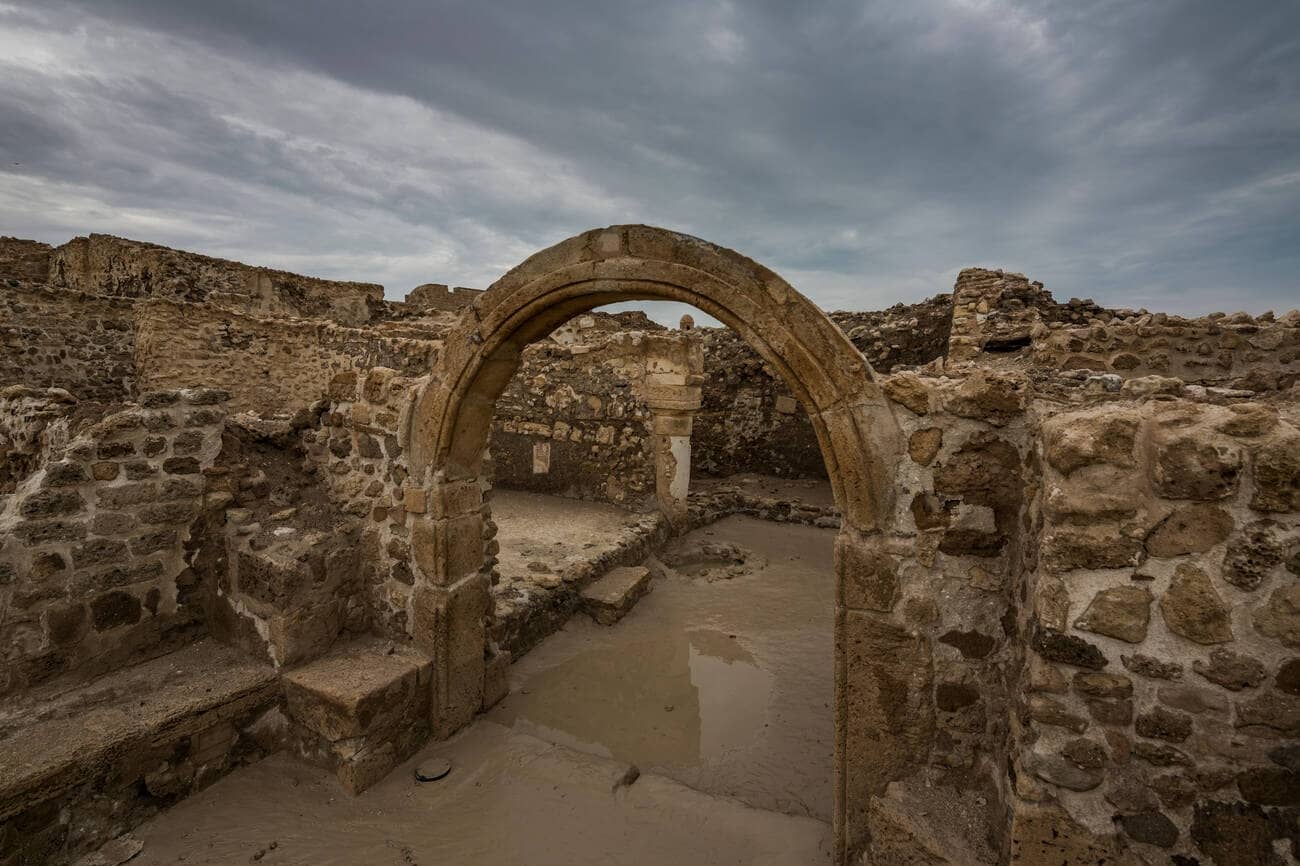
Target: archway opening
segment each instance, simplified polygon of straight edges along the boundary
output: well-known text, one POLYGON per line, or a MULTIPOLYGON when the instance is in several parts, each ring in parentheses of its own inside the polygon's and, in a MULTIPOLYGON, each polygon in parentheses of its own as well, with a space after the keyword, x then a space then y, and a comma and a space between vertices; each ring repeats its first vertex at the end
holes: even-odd
MULTIPOLYGON (((798 405, 733 331, 695 326, 699 311, 666 327, 626 303, 613 315, 599 308, 571 319, 521 352, 521 364, 496 403, 487 455, 481 468, 493 536, 486 551, 493 603, 487 632, 497 651, 510 653, 509 695, 489 710, 485 720, 562 747, 612 760, 703 794, 741 802, 771 815, 773 833, 782 832, 785 815, 829 823, 833 813, 834 577, 832 554, 839 520, 823 468, 820 479, 792 478, 780 457, 747 461, 744 475, 709 478, 696 490, 691 469, 702 419, 709 424, 708 449, 719 450, 722 429, 744 430, 748 444, 788 431, 798 405), (732 363, 744 347, 745 388, 730 376, 723 384, 741 392, 741 401, 726 401, 703 373, 703 345, 715 343, 732 363)), ((819 454, 814 432, 803 415, 800 448, 819 454)))
POLYGON ((502 278, 474 303, 447 339, 445 353, 409 417, 408 441, 414 482, 424 485, 426 516, 414 524, 411 538, 418 581, 412 603, 412 632, 435 656, 435 727, 445 734, 463 725, 483 703, 485 667, 493 666, 487 627, 491 577, 484 572, 482 472, 495 403, 519 367, 524 347, 576 316, 601 306, 638 299, 660 299, 688 303, 733 328, 768 363, 807 412, 818 440, 843 523, 835 548, 836 713, 835 844, 840 858, 862 820, 859 791, 880 787, 876 778, 845 770, 850 729, 845 716, 853 695, 845 674, 847 610, 862 606, 860 587, 845 586, 845 572, 877 561, 869 538, 891 519, 892 503, 886 477, 897 447, 896 425, 863 357, 826 315, 774 273, 744 257, 695 238, 644 226, 618 226, 585 233, 537 254, 502 278))

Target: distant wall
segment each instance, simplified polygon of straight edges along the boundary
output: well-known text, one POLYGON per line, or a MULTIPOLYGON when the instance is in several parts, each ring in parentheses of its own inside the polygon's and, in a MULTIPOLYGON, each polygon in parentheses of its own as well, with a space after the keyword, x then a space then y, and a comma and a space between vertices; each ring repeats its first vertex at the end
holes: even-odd
POLYGON ((29 284, 0 288, 0 384, 21 384, 38 388, 56 387, 65 389, 81 400, 122 401, 132 392, 135 378, 134 363, 133 303, 129 299, 105 298, 29 284))
POLYGON ((0 235, 0 282, 13 279, 28 282, 45 282, 47 278, 52 247, 45 243, 0 235))
MULTIPOLYGON (((739 335, 728 329, 707 329, 703 332, 705 372, 702 409, 696 414, 693 441, 693 464, 699 472, 717 477, 746 472, 783 476, 827 477, 820 450, 811 424, 783 381, 739 335)), ((915 305, 897 305, 880 312, 835 312, 830 315, 878 372, 888 372, 896 366, 920 366, 943 356, 947 349, 952 315, 951 296, 941 295, 915 305)))
POLYGON ((329 323, 264 319, 217 309, 153 299, 139 304, 136 362, 142 391, 212 384, 230 392, 230 410, 277 414, 292 412, 326 396, 331 379, 341 371, 384 366, 409 376, 428 373, 436 359, 441 345, 429 331, 423 340, 408 335, 421 332, 404 328, 389 337, 382 327, 350 328, 329 323))
POLYGON ((428 283, 417 287, 407 294, 405 301, 407 306, 444 312, 458 312, 472 303, 484 291, 465 287, 450 288, 445 284, 428 283))
POLYGON ((556 333, 567 345, 550 340, 528 347, 516 374, 496 404, 490 446, 495 468, 495 483, 507 487, 631 505, 640 504, 655 493, 655 469, 651 438, 651 415, 643 391, 648 363, 668 348, 664 341, 681 342, 685 337, 663 333, 604 331, 597 317, 582 317, 556 333))
POLYGON ((52 285, 97 294, 207 303, 257 315, 324 318, 346 324, 360 324, 370 320, 372 307, 383 302, 383 287, 375 284, 327 280, 254 266, 106 235, 90 234, 56 248, 51 252, 48 279, 52 285))

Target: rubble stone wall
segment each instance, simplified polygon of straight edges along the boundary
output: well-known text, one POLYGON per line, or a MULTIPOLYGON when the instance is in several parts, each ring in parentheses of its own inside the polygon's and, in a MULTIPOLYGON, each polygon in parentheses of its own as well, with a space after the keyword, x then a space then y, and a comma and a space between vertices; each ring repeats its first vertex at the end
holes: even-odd
POLYGON ((0 285, 0 384, 21 384, 38 388, 61 387, 81 400, 106 401, 125 400, 132 394, 135 382, 134 355, 133 304, 129 300, 88 295, 78 292, 52 289, 42 285, 16 282, 12 285, 0 285))
POLYGON ((1033 849, 1044 810, 1069 814, 1056 822, 1059 834, 1077 840, 1120 833, 1120 849, 1132 847, 1153 862, 1175 854, 1174 862, 1279 863, 1274 844, 1299 845, 1300 769, 1296 756, 1300 725, 1300 441, 1293 404, 1283 407, 1241 400, 1219 405, 1164 395, 1146 400, 1119 399, 1065 412, 1036 405, 1035 454, 1044 475, 1034 521, 1042 527, 1035 568, 1027 574, 1029 604, 1020 624, 1029 646, 1017 714, 1015 780, 1022 803, 1012 832, 1023 851, 1033 849))
MULTIPOLYGON (((811 423, 782 380, 739 335, 728 329, 703 329, 705 371, 702 406, 695 418, 693 437, 693 465, 699 473, 719 477, 748 471, 777 476, 826 477, 826 470, 811 423)), ((876 370, 888 372, 898 366, 921 366, 943 356, 947 349, 952 314, 950 298, 942 295, 918 304, 895 306, 877 313, 839 312, 829 314, 876 370)))
POLYGON ((0 235, 0 284, 13 280, 24 282, 44 283, 47 278, 52 247, 45 243, 0 235))
POLYGON ((418 381, 398 375, 393 369, 378 367, 362 373, 351 370, 340 371, 330 383, 328 409, 321 415, 319 425, 303 433, 307 461, 320 473, 331 498, 341 512, 353 518, 359 526, 359 579, 367 601, 369 626, 379 634, 401 638, 408 630, 410 597, 414 580, 411 568, 410 511, 423 511, 424 503, 416 491, 407 491, 408 466, 404 444, 398 440, 401 419, 413 400, 418 381))
POLYGON ((50 255, 48 283, 57 287, 73 289, 93 294, 207 303, 255 315, 286 317, 313 317, 354 325, 370 321, 372 308, 383 303, 383 287, 375 284, 327 280, 259 267, 102 234, 91 234, 55 248, 50 255))
POLYGON ((0 521, 0 644, 4 650, 0 692, 19 690, 71 672, 90 677, 180 645, 202 632, 202 612, 184 555, 191 523, 200 515, 204 500, 204 469, 211 465, 219 449, 226 394, 212 388, 149 394, 137 404, 106 413, 70 431, 66 443, 50 448, 40 466, 4 498, 0 521))
POLYGON ((208 384, 229 390, 231 410, 275 414, 291 413, 326 397, 331 379, 339 372, 385 366, 413 375, 425 374, 436 360, 440 345, 434 333, 417 328, 352 328, 318 320, 265 319, 191 304, 154 300, 139 304, 136 362, 142 391, 208 384))
POLYGON ((518 371, 496 403, 491 440, 496 482, 514 488, 638 506, 654 494, 655 484, 651 434, 651 415, 643 394, 648 353, 655 338, 640 332, 621 333, 567 346, 549 340, 526 348, 518 371))
POLYGON ((1154 375, 1179 379, 1186 383, 1262 392, 1288 390, 1300 377, 1300 336, 1293 313, 1278 319, 1270 312, 1255 318, 1245 313, 1218 313, 1195 319, 1131 309, 1106 309, 1089 300, 1072 299, 1060 304, 1039 284, 1017 273, 969 268, 960 273, 954 291, 953 328, 947 357, 953 362, 968 362, 981 357, 986 363, 1018 353, 1031 365, 1048 374, 1068 370, 1112 373, 1124 379, 1154 375))

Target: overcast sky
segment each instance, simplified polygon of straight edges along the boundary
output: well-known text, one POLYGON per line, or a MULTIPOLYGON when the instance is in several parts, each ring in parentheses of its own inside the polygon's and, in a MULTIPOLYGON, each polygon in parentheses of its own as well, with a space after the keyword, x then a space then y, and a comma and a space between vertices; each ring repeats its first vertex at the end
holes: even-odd
POLYGON ((592 226, 638 221, 678 229, 737 249, 768 265, 827 309, 875 309, 949 290, 960 267, 979 265, 1023 271, 1058 295, 1186 313, 1300 307, 1300 1, 1054 0, 910 0, 892 3, 692 0, 399 0, 160 0, 0 2, 0 232, 57 243, 96 230, 317 275, 383 282, 394 299, 423 281, 484 286, 534 251, 592 226))

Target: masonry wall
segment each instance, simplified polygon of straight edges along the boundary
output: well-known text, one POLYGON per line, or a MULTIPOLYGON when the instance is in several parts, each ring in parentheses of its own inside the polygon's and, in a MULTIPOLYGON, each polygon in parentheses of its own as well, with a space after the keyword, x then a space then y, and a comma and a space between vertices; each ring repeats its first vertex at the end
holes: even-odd
POLYGON ((49 261, 52 249, 50 245, 41 242, 5 236, 0 236, 0 282, 11 280, 42 283, 46 281, 49 269, 49 261))
MULTIPOLYGON (((399 375, 393 370, 381 367, 362 372, 347 370, 338 373, 330 383, 328 408, 320 417, 318 425, 302 432, 307 462, 319 475, 337 509, 354 519, 359 527, 358 548, 361 591, 366 597, 368 624, 377 633, 397 637, 406 635, 410 617, 410 598, 414 580, 411 568, 410 510, 423 510, 425 504, 418 495, 408 501, 405 485, 408 473, 405 449, 398 436, 401 418, 414 396, 417 381, 399 375)), ((492 543, 495 526, 483 542, 492 543)))
MULTIPOLYGON (((693 439, 693 465, 699 473, 717 477, 746 472, 778 476, 827 477, 813 427, 783 381, 739 335, 728 329, 703 329, 705 371, 702 407, 696 415, 693 439)), ((897 305, 881 312, 838 312, 829 314, 878 372, 930 363, 946 354, 952 315, 950 297, 941 295, 916 305, 897 305)))
POLYGON ((1276 844, 1300 851, 1300 770, 1294 745, 1300 733, 1300 441, 1292 401, 1281 406, 1239 400, 1216 405, 1163 394, 1152 398, 1115 400, 1058 414, 1045 407, 1034 446, 1044 475, 1035 521, 1041 528, 1041 551, 1028 578, 1029 607, 1021 623, 1030 646, 1017 715, 1015 779, 1021 803, 1012 832, 1024 854, 1040 845, 1043 815, 1061 814, 1060 833, 1076 840, 1119 833, 1116 849, 1133 848, 1153 862, 1175 855, 1174 862, 1281 864, 1276 844))
POLYGON ((331 379, 339 372, 384 366, 413 375, 426 374, 436 360, 440 345, 433 332, 414 326, 395 324, 389 327, 350 328, 323 321, 264 319, 201 306, 156 300, 139 304, 136 362, 142 391, 206 384, 229 390, 231 411, 253 411, 264 414, 288 414, 326 397, 331 379))
POLYGON ((844 774, 851 827, 871 826, 854 863, 999 863, 1006 859, 1005 828, 1014 798, 1005 772, 1009 754, 1008 699, 1016 687, 1014 674, 1020 637, 1016 621, 1017 585, 1026 554, 1025 520, 1032 501, 1034 475, 1026 412, 1031 387, 1022 374, 977 375, 957 380, 928 371, 899 373, 879 380, 900 428, 903 452, 893 471, 896 509, 889 532, 875 536, 843 531, 837 539, 847 638, 843 716, 847 742, 844 774), (896 746, 884 751, 880 738, 892 738, 896 746))
POLYGON ((513 488, 635 505, 653 496, 655 484, 649 411, 642 392, 646 371, 647 336, 635 331, 567 347, 550 341, 530 346, 525 352, 518 372, 497 402, 490 443, 497 483, 513 488))
POLYGON ((82 400, 118 401, 127 399, 135 386, 133 306, 129 300, 93 296, 15 281, 15 285, 0 286, 0 383, 26 385, 39 388, 61 387, 82 400))
POLYGON ((211 465, 220 446, 224 393, 211 389, 149 394, 137 405, 80 420, 69 428, 67 443, 50 448, 43 463, 5 498, 0 521, 0 641, 3 651, 0 691, 9 692, 41 684, 59 675, 92 676, 179 646, 202 632, 202 611, 183 555, 189 527, 203 509, 204 469, 211 465))
POLYGON ((327 280, 274 270, 101 234, 90 234, 53 249, 50 255, 48 282, 56 287, 73 289, 89 293, 137 298, 160 298, 219 306, 259 316, 314 317, 355 325, 371 320, 373 308, 383 303, 383 287, 375 284, 327 280))

